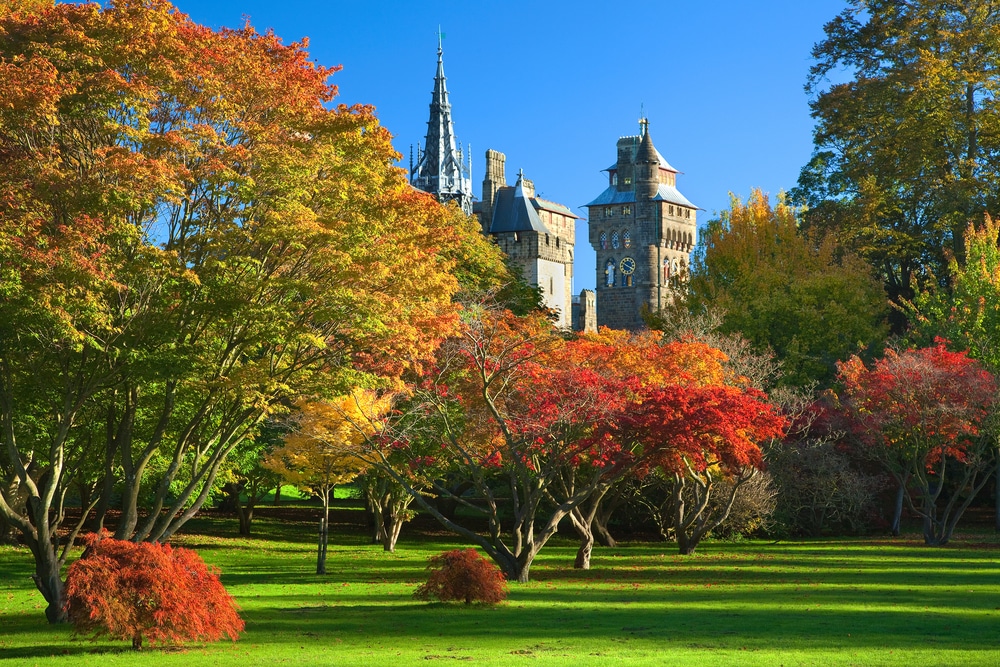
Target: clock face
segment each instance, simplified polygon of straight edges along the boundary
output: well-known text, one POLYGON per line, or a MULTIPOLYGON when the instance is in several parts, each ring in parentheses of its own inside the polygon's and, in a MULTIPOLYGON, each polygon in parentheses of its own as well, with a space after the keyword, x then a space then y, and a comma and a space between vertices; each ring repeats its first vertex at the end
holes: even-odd
POLYGON ((636 263, 634 259, 630 257, 626 257, 621 260, 619 267, 623 275, 632 275, 636 267, 636 263))

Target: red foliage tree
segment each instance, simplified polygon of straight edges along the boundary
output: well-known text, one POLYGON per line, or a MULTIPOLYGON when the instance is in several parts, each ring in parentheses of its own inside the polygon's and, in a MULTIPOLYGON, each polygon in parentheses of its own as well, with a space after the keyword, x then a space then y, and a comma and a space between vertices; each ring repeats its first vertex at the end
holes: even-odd
POLYGON ((436 599, 442 601, 462 600, 467 604, 478 601, 487 604, 496 604, 505 600, 508 592, 506 580, 501 570, 494 564, 471 549, 446 551, 429 559, 429 568, 432 572, 428 580, 415 591, 414 596, 421 600, 436 599))
POLYGON ((960 517, 987 480, 993 454, 993 443, 979 433, 996 399, 997 383, 993 375, 963 352, 950 352, 940 343, 933 347, 906 350, 900 353, 890 350, 869 369, 856 356, 838 366, 840 380, 844 386, 845 406, 854 419, 871 455, 883 465, 905 491, 908 506, 924 520, 924 538, 927 545, 942 545, 948 542, 960 517), (919 501, 914 500, 910 487, 911 482, 919 495, 919 501), (950 480, 956 470, 959 479, 950 480))
POLYGON ((644 452, 641 457, 642 469, 659 468, 672 482, 671 522, 680 553, 691 554, 702 538, 727 519, 740 487, 756 475, 763 465, 760 443, 782 435, 787 422, 766 400, 766 395, 758 390, 724 385, 670 385, 646 388, 641 398, 621 420, 620 439, 639 445, 644 452), (708 511, 718 480, 728 479, 727 495, 714 511, 708 511))
POLYGON ((195 551, 157 543, 137 543, 112 539, 102 533, 89 538, 86 554, 68 568, 66 592, 68 617, 79 632, 119 639, 131 639, 133 649, 140 650, 146 638, 153 644, 198 640, 215 641, 226 635, 235 641, 244 627, 235 603, 219 581, 217 569, 208 567, 195 551))

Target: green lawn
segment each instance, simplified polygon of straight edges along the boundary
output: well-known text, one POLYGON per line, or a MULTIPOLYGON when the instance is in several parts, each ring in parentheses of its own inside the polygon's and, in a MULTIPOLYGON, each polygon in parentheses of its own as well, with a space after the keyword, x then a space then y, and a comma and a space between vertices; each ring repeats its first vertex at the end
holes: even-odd
POLYGON ((640 544, 596 550, 591 572, 573 571, 570 541, 559 541, 544 550, 527 585, 513 585, 509 601, 497 609, 421 603, 411 598, 429 555, 457 545, 446 537, 404 535, 397 554, 385 554, 355 530, 338 532, 330 548, 329 576, 313 575, 312 523, 261 520, 259 540, 218 537, 235 523, 201 520, 175 542, 192 547, 223 570, 223 581, 242 607, 247 629, 240 642, 133 653, 122 644, 73 638, 69 628, 45 625, 41 597, 31 588, 28 552, 0 546, 0 664, 202 665, 393 665, 462 660, 484 665, 921 665, 1000 665, 1000 546, 992 535, 964 536, 953 546, 932 550, 910 540, 705 543, 693 557, 677 557, 669 544, 640 544))

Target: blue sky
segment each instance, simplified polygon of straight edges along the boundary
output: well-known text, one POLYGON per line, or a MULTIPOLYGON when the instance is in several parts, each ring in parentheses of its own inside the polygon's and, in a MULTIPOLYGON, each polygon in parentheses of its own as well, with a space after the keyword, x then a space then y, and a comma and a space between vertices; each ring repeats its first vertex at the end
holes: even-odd
MULTIPOLYGON (((407 163, 410 147, 423 141, 435 69, 438 24, 445 34, 444 59, 458 140, 472 146, 474 192, 480 192, 487 147, 507 154, 507 179, 512 183, 519 168, 534 181, 540 195, 577 210, 607 187, 603 169, 614 162, 617 137, 637 133, 640 109, 644 109, 656 147, 681 173, 677 188, 703 210, 699 221, 706 221, 728 206, 730 192, 745 197, 756 186, 774 195, 793 186, 811 151, 812 121, 803 87, 811 61, 810 49, 822 36, 822 26, 847 6, 845 0, 713 0, 697 3, 667 1, 603 2, 412 1, 408 2, 288 0, 174 0, 182 12, 211 27, 238 27, 246 16, 257 29, 271 28, 288 43, 308 36, 312 57, 321 64, 344 66, 334 77, 342 102, 373 104, 407 163)), ((575 292, 596 285, 596 269, 584 222, 577 228, 575 292)))

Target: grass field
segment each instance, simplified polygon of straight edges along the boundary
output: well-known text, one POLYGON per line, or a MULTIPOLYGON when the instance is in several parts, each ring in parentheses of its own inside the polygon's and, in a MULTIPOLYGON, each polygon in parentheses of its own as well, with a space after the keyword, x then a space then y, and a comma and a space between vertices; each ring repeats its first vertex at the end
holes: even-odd
POLYGON ((430 555, 458 545, 447 536, 406 534, 396 554, 385 554, 356 529, 344 528, 332 536, 327 576, 314 576, 313 523, 263 518, 255 526, 261 538, 240 539, 221 536, 235 529, 234 521, 201 519, 174 542, 193 548, 223 571, 223 582, 240 603, 248 627, 241 641, 132 653, 125 644, 74 638, 69 628, 45 625, 42 600, 30 584, 30 556, 25 550, 0 546, 0 665, 333 665, 407 665, 462 661, 485 665, 1000 665, 1000 546, 992 534, 961 536, 953 546, 929 550, 914 540, 862 540, 705 543, 693 557, 679 557, 670 544, 638 544, 596 549, 591 572, 572 570, 573 543, 559 540, 544 549, 532 572, 532 583, 512 586, 508 603, 492 608, 422 603, 410 597, 430 555))

